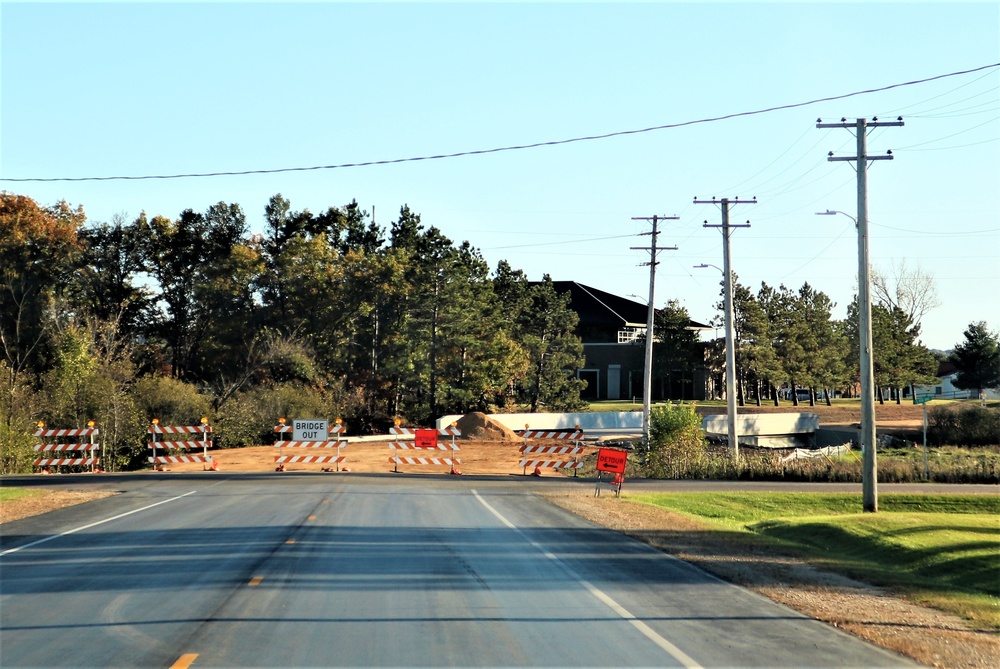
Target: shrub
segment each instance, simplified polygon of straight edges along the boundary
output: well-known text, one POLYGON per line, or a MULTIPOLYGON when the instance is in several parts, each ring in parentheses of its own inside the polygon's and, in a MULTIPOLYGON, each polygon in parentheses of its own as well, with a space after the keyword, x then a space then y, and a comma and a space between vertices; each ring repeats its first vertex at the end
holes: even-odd
POLYGON ((707 443, 701 430, 701 419, 696 412, 694 406, 681 404, 675 405, 670 404, 656 407, 650 412, 650 443, 645 465, 646 475, 652 478, 703 478, 712 467, 707 456, 707 443))
POLYGON ((965 404, 958 408, 950 406, 934 406, 929 411, 928 439, 938 445, 954 445, 983 446, 1000 444, 1000 410, 972 404, 965 404))
POLYGON ((39 441, 32 435, 38 415, 34 408, 41 403, 36 392, 32 390, 25 375, 12 370, 4 361, 0 361, 0 474, 30 473, 37 454, 32 447, 39 441))
POLYGON ((169 377, 145 377, 135 385, 133 393, 137 407, 149 422, 156 417, 162 425, 198 425, 202 417, 209 416, 210 398, 199 393, 195 386, 169 377))
POLYGON ((14 474, 31 473, 34 460, 38 454, 33 449, 33 445, 38 443, 38 439, 32 435, 31 431, 20 426, 9 424, 5 421, 0 420, 0 474, 14 474))

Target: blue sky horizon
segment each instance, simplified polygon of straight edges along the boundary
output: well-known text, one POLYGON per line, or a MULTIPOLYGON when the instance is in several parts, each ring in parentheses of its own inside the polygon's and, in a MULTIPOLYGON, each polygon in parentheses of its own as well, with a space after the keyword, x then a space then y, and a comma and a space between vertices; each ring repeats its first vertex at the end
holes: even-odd
POLYGON ((722 252, 719 208, 694 199, 757 197, 757 203, 733 206, 730 221, 751 224, 732 234, 732 263, 740 282, 756 291, 762 282, 796 290, 805 282, 830 296, 841 319, 857 288, 856 177, 852 164, 826 160, 854 153, 854 136, 846 130, 816 128, 816 120, 903 117, 905 126, 871 130, 868 154, 892 152, 894 160, 873 162, 868 170, 871 265, 883 273, 918 270, 932 277, 940 304, 923 318, 921 341, 931 349, 953 348, 971 321, 1000 329, 1000 67, 1000 5, 994 2, 474 3, 3 3, 0 11, 0 187, 50 205, 60 200, 83 206, 91 222, 203 210, 219 201, 241 204, 253 231, 263 230, 264 205, 279 192, 298 210, 318 211, 356 201, 386 228, 405 204, 457 243, 468 240, 494 268, 503 259, 536 281, 546 274, 644 301, 648 290, 647 247, 649 223, 633 217, 679 216, 662 224, 658 245, 679 247, 658 255, 656 305, 676 298, 698 322, 716 317, 722 252), (234 172, 340 165, 335 169, 170 179, 83 181, 19 181, 15 180, 234 172), (459 153, 467 155, 429 160, 404 159, 459 153), (848 215, 816 216, 829 209, 848 215))

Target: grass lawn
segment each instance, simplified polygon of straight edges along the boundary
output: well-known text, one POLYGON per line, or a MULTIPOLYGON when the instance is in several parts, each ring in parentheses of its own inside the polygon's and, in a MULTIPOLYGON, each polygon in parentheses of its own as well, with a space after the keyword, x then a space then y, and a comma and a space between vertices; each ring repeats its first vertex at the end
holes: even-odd
POLYGON ((43 491, 35 490, 31 490, 20 488, 10 488, 0 487, 0 502, 12 501, 29 496, 43 494, 43 491))
POLYGON ((861 514, 859 496, 848 494, 778 493, 693 493, 629 495, 628 500, 656 506, 712 522, 722 533, 735 531, 755 537, 761 543, 805 559, 821 568, 900 592, 913 600, 959 614, 986 628, 1000 628, 1000 495, 879 495, 879 514, 861 514))

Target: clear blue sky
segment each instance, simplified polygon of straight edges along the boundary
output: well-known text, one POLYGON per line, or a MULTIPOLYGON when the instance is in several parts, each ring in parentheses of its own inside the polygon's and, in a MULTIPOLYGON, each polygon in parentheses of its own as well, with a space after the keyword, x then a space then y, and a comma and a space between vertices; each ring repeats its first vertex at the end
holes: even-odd
POLYGON ((62 4, 2 2, 0 188, 50 204, 62 199, 83 205, 91 221, 109 221, 115 214, 174 216, 222 201, 241 204, 254 230, 261 230, 265 203, 275 192, 314 212, 355 200, 387 227, 404 203, 454 240, 473 243, 493 267, 503 258, 535 279, 573 280, 622 295, 648 294, 648 254, 629 248, 647 246, 649 225, 632 216, 679 215, 663 225, 659 245, 680 247, 660 254, 655 303, 678 298, 696 320, 712 319, 719 296, 718 271, 691 267, 704 262, 722 267, 721 233, 702 224, 722 222, 718 207, 691 203, 697 197, 758 197, 758 204, 733 207, 732 222, 752 222, 732 235, 733 269, 755 291, 761 282, 798 288, 805 280, 838 303, 834 316, 843 318, 856 286, 857 246, 853 223, 845 216, 814 216, 829 208, 857 215, 856 184, 852 163, 826 161, 827 153, 852 154, 855 140, 847 130, 817 130, 816 119, 904 116, 905 127, 873 130, 868 152, 896 156, 869 167, 872 265, 890 273, 902 263, 932 275, 941 304, 924 318, 922 341, 931 348, 952 348, 972 320, 1000 329, 1000 81, 999 68, 769 113, 537 148, 384 165, 255 175, 130 181, 14 182, 17 178, 133 176, 295 168, 411 158, 554 141, 677 124, 795 104, 919 80, 1000 62, 999 3, 541 3, 62 4))

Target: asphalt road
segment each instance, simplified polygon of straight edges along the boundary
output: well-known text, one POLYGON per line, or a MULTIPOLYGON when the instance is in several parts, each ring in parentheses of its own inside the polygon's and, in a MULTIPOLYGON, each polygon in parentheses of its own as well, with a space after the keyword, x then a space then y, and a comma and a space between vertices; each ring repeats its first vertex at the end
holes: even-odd
POLYGON ((0 540, 0 667, 280 667, 550 666, 568 667, 858 667, 909 666, 908 661, 713 577, 685 563, 558 509, 531 492, 535 486, 563 485, 593 495, 592 482, 439 476, 235 475, 148 475, 90 477, 88 483, 127 491, 115 497, 3 525, 0 540))

